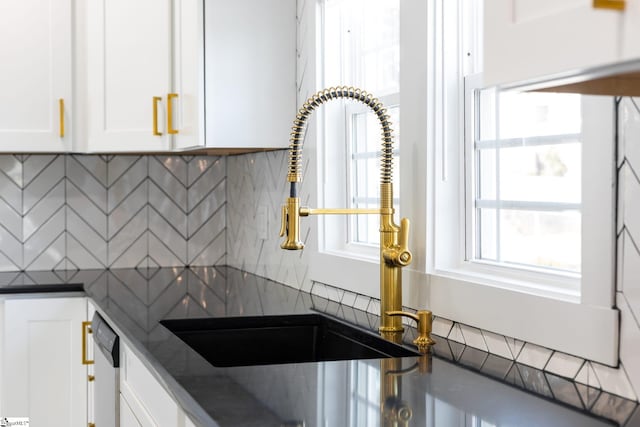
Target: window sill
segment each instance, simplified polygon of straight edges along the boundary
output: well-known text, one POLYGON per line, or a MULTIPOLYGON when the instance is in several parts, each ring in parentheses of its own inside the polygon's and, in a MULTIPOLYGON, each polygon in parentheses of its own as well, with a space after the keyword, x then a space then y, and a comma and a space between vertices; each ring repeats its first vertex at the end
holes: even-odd
MULTIPOLYGON (((426 308, 432 310, 436 316, 591 360, 613 367, 618 365, 619 311, 612 307, 600 307, 580 303, 577 295, 551 293, 544 295, 510 289, 500 286, 500 278, 439 271, 432 274, 404 271, 404 304, 413 308, 426 308), (426 295, 418 301, 408 301, 409 295, 424 294, 423 286, 427 289, 426 295)), ((379 261, 372 258, 358 258, 342 253, 313 253, 310 262, 310 276, 312 280, 376 298, 380 298, 379 279, 379 261)))
POLYGON ((506 289, 448 275, 434 274, 429 276, 430 290, 430 309, 438 316, 528 342, 612 366, 618 366, 619 311, 614 308, 599 307, 506 289))

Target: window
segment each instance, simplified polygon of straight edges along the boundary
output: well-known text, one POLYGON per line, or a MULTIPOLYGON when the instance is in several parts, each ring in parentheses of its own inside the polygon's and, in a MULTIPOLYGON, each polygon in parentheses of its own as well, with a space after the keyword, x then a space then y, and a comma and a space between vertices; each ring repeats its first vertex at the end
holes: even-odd
POLYGON ((467 243, 468 259, 507 267, 540 269, 552 274, 579 274, 581 270, 581 227, 582 129, 581 96, 572 94, 497 92, 494 88, 475 92, 473 98, 466 101, 475 103, 472 130, 472 151, 469 155, 467 174, 472 174, 467 180, 467 191, 472 193, 472 206, 467 213, 467 227, 471 229, 471 238, 467 243))
MULTIPOLYGON (((399 122, 399 0, 324 0, 323 5, 323 32, 322 61, 324 78, 323 87, 342 86, 355 86, 373 94, 383 102, 388 111, 394 131, 395 154, 394 161, 398 161, 399 122)), ((375 115, 365 105, 352 101, 334 101, 325 107, 325 150, 331 150, 331 175, 327 179, 325 206, 330 207, 371 208, 379 206, 379 177, 380 125, 375 115)), ((329 250, 346 250, 364 254, 375 254, 375 248, 379 242, 379 216, 354 215, 344 218, 326 219, 332 225, 325 228, 338 236, 325 238, 329 250)), ((397 174, 394 178, 394 186, 398 185, 397 174)))
POLYGON ((445 318, 612 365, 617 361, 617 313, 613 309, 614 239, 614 99, 562 94, 501 92, 481 86, 482 48, 480 41, 481 3, 473 1, 451 2, 441 0, 433 3, 429 8, 430 26, 436 30, 428 42, 428 58, 436 58, 429 67, 427 122, 435 124, 428 137, 427 162, 427 271, 429 279, 429 304, 434 312, 445 318), (606 337, 608 344, 589 345, 585 337, 595 331, 599 337, 606 337))

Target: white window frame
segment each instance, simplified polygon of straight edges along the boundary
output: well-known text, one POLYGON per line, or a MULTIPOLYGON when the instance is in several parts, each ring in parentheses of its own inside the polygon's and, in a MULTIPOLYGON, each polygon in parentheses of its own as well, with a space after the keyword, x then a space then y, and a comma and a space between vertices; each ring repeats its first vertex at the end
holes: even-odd
POLYGON ((455 46, 465 46, 465 52, 477 53, 464 39, 458 14, 466 0, 451 2, 440 0, 431 4, 431 16, 436 27, 444 30, 435 34, 429 46, 430 57, 440 57, 443 62, 431 65, 429 72, 431 85, 427 121, 436 124, 428 141, 429 188, 428 199, 434 201, 427 207, 428 228, 431 232, 427 252, 427 270, 430 280, 431 309, 438 315, 470 325, 615 366, 618 362, 618 312, 614 309, 615 245, 615 215, 614 100, 609 98, 585 97, 583 102, 584 132, 583 140, 582 225, 582 276, 579 293, 565 285, 570 278, 551 274, 466 261, 467 221, 465 216, 472 207, 471 193, 464 191, 470 177, 466 173, 470 143, 463 144, 465 125, 468 135, 472 104, 464 102, 465 94, 463 72, 472 68, 474 64, 464 63, 455 46), (588 171, 600 171, 597 177, 588 171), (609 110, 608 117, 601 114, 609 110))
MULTIPOLYGON (((415 256, 411 266, 403 269, 403 305, 415 308, 429 308, 437 316, 613 366, 618 365, 619 313, 614 307, 615 245, 615 209, 614 112, 612 99, 610 120, 599 118, 595 132, 587 132, 594 140, 583 142, 601 149, 601 155, 584 155, 582 171, 604 170, 602 177, 583 185, 582 203, 584 211, 581 227, 595 231, 593 237, 583 238, 582 273, 593 285, 583 284, 579 299, 569 293, 564 295, 547 287, 504 280, 504 274, 467 271, 446 254, 464 253, 465 230, 464 153, 464 89, 463 70, 468 71, 481 61, 473 56, 464 61, 457 53, 462 45, 474 52, 479 39, 464 40, 458 14, 463 4, 478 0, 401 0, 401 70, 400 83, 402 139, 400 174, 401 188, 393 190, 400 196, 400 211, 412 221, 409 246, 415 256)), ((316 232, 311 237, 309 278, 379 299, 379 260, 349 257, 326 250, 323 239, 326 218, 318 217, 316 232)), ((317 190, 318 198, 323 198, 331 156, 314 139, 306 153, 318 162, 317 190)), ((325 113, 322 108, 314 114, 318 117, 317 141, 322 141, 325 113)), ((316 72, 320 74, 318 64, 319 38, 316 31, 314 51, 316 72)), ((316 21, 307 23, 314 28, 316 21)), ((471 18, 465 15, 466 25, 471 18)), ((584 115, 594 114, 587 109, 584 115)))

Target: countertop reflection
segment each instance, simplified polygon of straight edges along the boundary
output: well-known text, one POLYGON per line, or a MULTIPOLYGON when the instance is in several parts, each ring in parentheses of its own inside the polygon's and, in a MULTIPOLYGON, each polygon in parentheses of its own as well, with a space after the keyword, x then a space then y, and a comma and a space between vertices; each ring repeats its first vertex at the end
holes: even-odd
MULTIPOLYGON (((172 268, 74 271, 45 274, 22 273, 0 276, 0 288, 28 284, 81 283, 98 310, 147 365, 155 376, 198 425, 227 426, 446 426, 473 425, 492 426, 571 426, 640 425, 640 412, 637 403, 590 388, 438 337, 433 355, 425 359, 415 357, 223 368, 212 366, 159 323, 163 319, 294 314, 312 311, 323 312, 373 331, 377 330, 378 316, 330 301, 230 267, 210 268, 172 268)), ((408 327, 405 339, 410 342, 415 331, 408 327)))

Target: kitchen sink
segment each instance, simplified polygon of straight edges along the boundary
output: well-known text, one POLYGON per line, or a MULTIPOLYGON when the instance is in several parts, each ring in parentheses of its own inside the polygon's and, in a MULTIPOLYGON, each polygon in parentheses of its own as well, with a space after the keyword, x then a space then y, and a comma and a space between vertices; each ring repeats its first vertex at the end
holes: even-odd
POLYGON ((186 319, 162 320, 162 324, 213 365, 219 367, 261 365, 378 358, 420 356, 417 352, 386 340, 379 336, 335 319, 319 314, 303 314, 295 315, 186 319))

